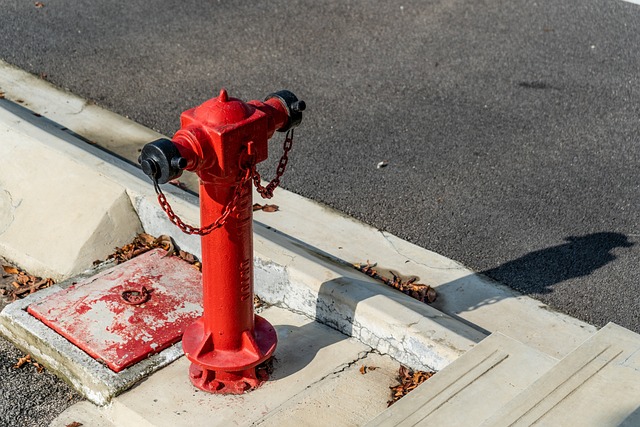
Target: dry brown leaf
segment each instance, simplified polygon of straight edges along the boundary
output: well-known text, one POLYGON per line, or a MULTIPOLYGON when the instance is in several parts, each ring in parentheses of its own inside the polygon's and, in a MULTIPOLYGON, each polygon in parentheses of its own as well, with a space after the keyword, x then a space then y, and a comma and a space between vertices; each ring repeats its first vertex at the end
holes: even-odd
POLYGON ((184 190, 188 190, 188 188, 186 184, 176 179, 177 180, 173 180, 169 181, 169 184, 171 184, 175 186, 184 190))
POLYGON ((196 260, 195 256, 190 253, 180 250, 179 253, 179 257, 185 261, 193 264, 194 262, 195 264, 196 260))
POLYGON ((162 235, 155 239, 154 243, 154 245, 158 245, 168 252, 167 253, 164 257, 168 256, 175 255, 176 250, 173 241, 171 237, 167 235, 162 235))
POLYGON ((37 2, 35 2, 35 7, 38 8, 42 8, 46 5, 45 4, 39 1, 37 2))
POLYGON ((379 368, 375 366, 370 366, 362 365, 359 370, 362 375, 366 374, 367 372, 375 370, 379 368))
POLYGON ((13 302, 19 297, 23 297, 44 288, 51 286, 55 282, 50 278, 45 279, 31 275, 15 267, 9 266, 3 266, 3 271, 9 275, 4 274, 3 278, 9 278, 4 280, 2 295, 6 295, 13 302))
POLYGON ((254 308, 259 308, 263 306, 264 304, 264 302, 256 295, 254 295, 254 308))
POLYGON ((8 274, 19 274, 19 270, 15 267, 11 266, 7 266, 3 265, 3 270, 8 274))
POLYGON ((1 91, 0 92, 0 99, 4 99, 5 97, 5 93, 1 91))
POLYGON ((141 244, 149 246, 154 244, 155 243, 157 239, 150 235, 146 233, 142 233, 138 235, 136 239, 140 241, 141 244))
POLYGON ((21 368, 24 364, 31 363, 31 356, 32 355, 28 354, 27 355, 21 358, 19 358, 17 362, 14 366, 15 369, 17 369, 21 368))
POLYGON ((71 423, 66 425, 66 427, 79 427, 83 426, 83 424, 79 422, 75 421, 71 423))
POLYGON ((262 210, 262 211, 271 213, 272 212, 276 212, 280 209, 278 205, 270 204, 261 205, 257 203, 253 205, 253 211, 262 210))

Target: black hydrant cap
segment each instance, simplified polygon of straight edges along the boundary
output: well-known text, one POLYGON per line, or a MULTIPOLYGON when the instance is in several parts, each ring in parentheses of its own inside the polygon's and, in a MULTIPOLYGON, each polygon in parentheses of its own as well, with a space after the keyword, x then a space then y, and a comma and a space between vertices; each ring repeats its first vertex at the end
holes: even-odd
POLYGON ((277 131, 285 132, 299 125, 302 120, 302 113, 306 108, 306 104, 303 100, 299 100, 294 93, 287 90, 281 90, 267 96, 264 101, 274 98, 279 99, 287 111, 288 117, 288 121, 277 131))

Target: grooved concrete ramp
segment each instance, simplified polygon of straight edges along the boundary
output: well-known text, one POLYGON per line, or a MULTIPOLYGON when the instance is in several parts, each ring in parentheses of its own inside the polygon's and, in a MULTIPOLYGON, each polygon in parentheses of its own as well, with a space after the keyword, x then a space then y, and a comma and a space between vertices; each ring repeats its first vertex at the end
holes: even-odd
POLYGON ((559 362, 501 334, 493 334, 383 413, 366 426, 402 427, 445 425, 494 427, 539 425, 544 426, 640 426, 640 336, 615 324, 610 323, 559 362))
POLYGON ((562 360, 527 390, 515 398, 484 423, 482 427, 543 425, 556 426, 568 425, 601 427, 610 426, 640 426, 640 336, 615 324, 608 324, 594 336, 562 360))
POLYGON ((418 425, 431 426, 465 426, 474 425, 489 417, 511 399, 524 390, 554 365, 557 360, 499 333, 494 333, 464 355, 399 401, 366 426, 370 427, 379 426, 391 427, 398 426, 406 427, 418 425))

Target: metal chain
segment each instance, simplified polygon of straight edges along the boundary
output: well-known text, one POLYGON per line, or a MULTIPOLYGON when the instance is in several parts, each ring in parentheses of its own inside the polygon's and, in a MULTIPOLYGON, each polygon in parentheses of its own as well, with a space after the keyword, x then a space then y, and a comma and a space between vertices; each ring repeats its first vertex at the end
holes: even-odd
POLYGON ((288 154, 292 147, 293 143, 293 129, 290 129, 286 134, 283 146, 283 154, 278 164, 275 177, 265 186, 261 186, 261 177, 257 170, 255 164, 251 166, 253 182, 259 194, 265 199, 270 199, 273 197, 273 193, 280 183, 280 179, 285 172, 288 161, 288 154))
POLYGON ((255 185, 257 190, 263 198, 268 199, 272 198, 274 190, 280 183, 280 179, 284 173, 288 162, 288 154, 292 147, 293 141, 293 128, 287 132, 283 146, 283 154, 278 165, 275 178, 266 186, 262 186, 260 182, 260 175, 257 171, 254 163, 248 168, 242 170, 239 178, 240 182, 235 188, 233 196, 223 209, 221 216, 208 226, 201 228, 192 226, 182 221, 174 212, 161 189, 156 179, 153 179, 154 188, 158 196, 158 202, 172 223, 176 225, 183 232, 190 235, 196 234, 202 236, 209 234, 216 229, 220 228, 226 223, 228 216, 236 210, 246 182, 252 179, 255 185))
POLYGON ((241 175, 240 182, 235 188, 233 196, 223 209, 221 216, 208 226, 201 228, 195 227, 185 223, 175 214, 166 198, 155 179, 154 180, 154 186, 155 190, 158 195, 158 202, 167 215, 170 221, 178 227, 183 232, 191 235, 196 234, 202 236, 210 234, 212 231, 221 227, 226 223, 228 216, 236 210, 240 198, 242 194, 245 183, 251 179, 251 168, 247 168, 242 171, 241 175))

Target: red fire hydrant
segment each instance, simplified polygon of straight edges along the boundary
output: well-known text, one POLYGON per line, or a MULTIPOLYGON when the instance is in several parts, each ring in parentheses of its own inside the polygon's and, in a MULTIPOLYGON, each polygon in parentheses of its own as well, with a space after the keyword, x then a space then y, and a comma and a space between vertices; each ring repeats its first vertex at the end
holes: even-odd
POLYGON ((186 356, 192 362, 189 373, 192 384, 208 392, 239 394, 259 386, 268 377, 265 370, 256 371, 256 367, 269 358, 275 350, 277 339, 275 329, 263 318, 254 314, 252 203, 251 180, 255 183, 263 197, 270 198, 286 166, 288 152, 291 147, 293 130, 301 121, 305 104, 289 91, 280 91, 268 96, 264 102, 256 101, 245 102, 228 96, 224 88, 217 97, 181 114, 181 128, 171 140, 162 139, 145 145, 139 159, 144 172, 152 178, 161 205, 173 223, 186 233, 202 235, 203 316, 186 329, 183 336, 183 348, 186 356), (200 179, 201 228, 195 228, 184 223, 174 214, 159 186, 181 175, 183 169, 196 172, 200 179), (255 165, 268 157, 267 143, 276 130, 286 133, 285 148, 276 177, 268 186, 262 187, 255 165))

